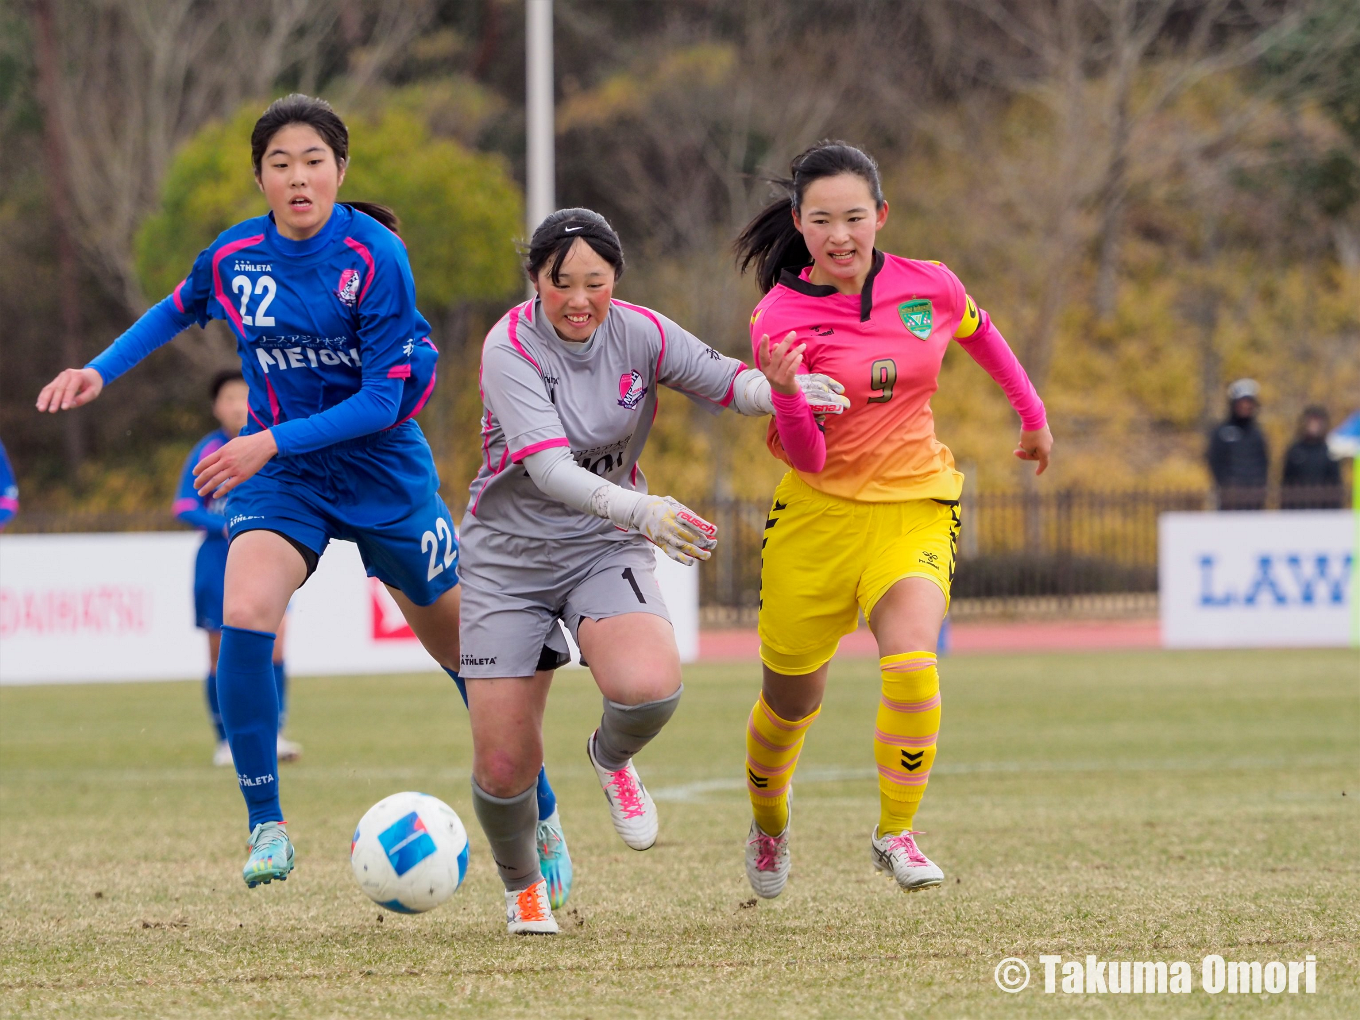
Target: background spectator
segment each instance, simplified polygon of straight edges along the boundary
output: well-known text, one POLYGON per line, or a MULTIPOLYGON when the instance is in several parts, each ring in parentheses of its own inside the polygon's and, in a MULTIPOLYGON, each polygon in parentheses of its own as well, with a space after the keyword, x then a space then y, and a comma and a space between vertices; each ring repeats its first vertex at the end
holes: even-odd
POLYGON ((0 531, 4 528, 18 511, 19 504, 18 500, 19 494, 14 474, 3 443, 0 443, 0 531))
POLYGON ((1259 404, 1259 386, 1255 380, 1243 378, 1234 382, 1228 387, 1229 417, 1213 431, 1207 453, 1207 461, 1217 489, 1219 508, 1226 510, 1258 510, 1264 507, 1268 470, 1268 452, 1266 440, 1256 421, 1259 404))
POLYGON ((1281 480, 1281 507, 1285 509, 1331 509, 1343 506, 1343 495, 1339 461, 1332 459, 1327 449, 1326 438, 1330 425, 1330 418, 1325 408, 1314 405, 1305 409, 1300 418, 1297 436, 1285 454, 1281 480))

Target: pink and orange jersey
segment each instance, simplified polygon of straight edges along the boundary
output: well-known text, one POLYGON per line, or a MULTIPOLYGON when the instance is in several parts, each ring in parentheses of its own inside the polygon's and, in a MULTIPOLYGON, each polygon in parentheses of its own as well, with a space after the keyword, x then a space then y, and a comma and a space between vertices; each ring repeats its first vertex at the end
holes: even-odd
MULTIPOLYGON (((927 498, 957 500, 963 483, 949 450, 936 439, 930 401, 950 338, 970 336, 980 323, 980 314, 957 277, 942 264, 903 258, 877 251, 860 295, 847 295, 809 282, 810 266, 797 275, 788 270, 756 307, 749 323, 757 361, 761 335, 769 335, 772 345, 792 331, 806 347, 803 370, 827 374, 845 385, 850 409, 825 421, 826 463, 819 473, 798 472, 807 484, 828 495, 868 502, 888 502, 927 498)), ((789 464, 773 420, 766 439, 772 454, 789 464)))

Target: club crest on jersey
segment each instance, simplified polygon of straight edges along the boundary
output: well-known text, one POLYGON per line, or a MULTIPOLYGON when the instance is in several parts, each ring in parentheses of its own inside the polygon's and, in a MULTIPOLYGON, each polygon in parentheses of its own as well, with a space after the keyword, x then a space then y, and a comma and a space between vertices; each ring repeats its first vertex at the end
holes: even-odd
POLYGON ((899 315, 908 331, 923 341, 929 339, 932 329, 933 320, 931 303, 929 299, 914 299, 903 303, 898 306, 899 315))
POLYGON ((618 405, 630 410, 635 409, 641 402, 645 396, 648 388, 639 372, 634 370, 629 373, 621 376, 619 382, 619 392, 618 405))
POLYGON ((360 283, 360 273, 352 268, 346 268, 340 275, 336 293, 340 301, 345 305, 353 307, 357 301, 360 283))

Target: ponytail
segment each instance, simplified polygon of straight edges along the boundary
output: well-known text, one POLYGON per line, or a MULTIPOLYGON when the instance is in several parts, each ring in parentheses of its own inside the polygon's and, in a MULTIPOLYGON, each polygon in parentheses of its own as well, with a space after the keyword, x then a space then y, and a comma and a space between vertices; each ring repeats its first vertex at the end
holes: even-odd
POLYGON ((800 269, 812 260, 803 237, 794 222, 793 182, 780 180, 771 182, 784 187, 790 196, 777 199, 768 205, 749 222, 733 244, 739 268, 743 274, 754 264, 757 282, 762 292, 767 292, 774 287, 784 269, 800 269))
POLYGON ((857 148, 841 141, 824 141, 816 144, 793 159, 790 166, 791 178, 769 178, 769 181, 785 194, 769 204, 748 223, 738 236, 733 246, 739 268, 743 274, 754 264, 758 284, 764 293, 775 287, 783 270, 799 270, 813 261, 802 235, 794 222, 793 214, 800 209, 805 189, 816 179, 848 173, 860 177, 868 185, 877 208, 882 209, 884 202, 878 166, 871 156, 857 148))
POLYGON ((400 220, 396 213, 388 206, 376 203, 359 201, 341 203, 354 211, 363 213, 374 219, 394 234, 400 236, 400 220))

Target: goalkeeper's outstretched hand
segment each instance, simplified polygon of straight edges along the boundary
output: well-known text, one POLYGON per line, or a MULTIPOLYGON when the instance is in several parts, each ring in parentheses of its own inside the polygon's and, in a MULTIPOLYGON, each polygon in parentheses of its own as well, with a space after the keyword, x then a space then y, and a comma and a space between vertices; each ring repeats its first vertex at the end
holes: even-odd
POLYGON ((673 498, 647 495, 642 498, 631 516, 630 525, 657 545, 671 558, 685 565, 693 565, 696 561, 709 559, 717 540, 717 530, 715 526, 673 498))

